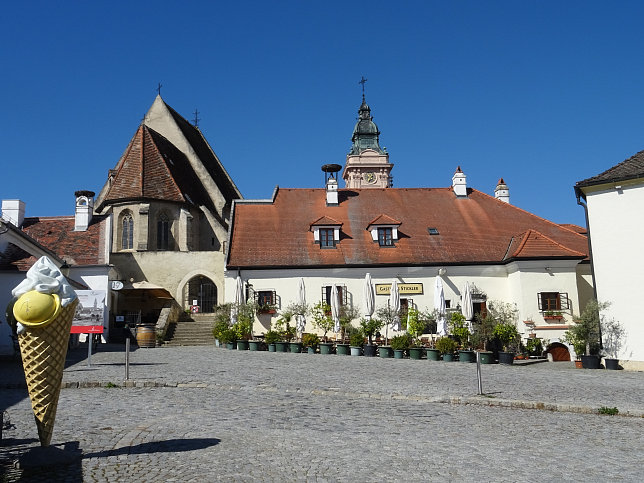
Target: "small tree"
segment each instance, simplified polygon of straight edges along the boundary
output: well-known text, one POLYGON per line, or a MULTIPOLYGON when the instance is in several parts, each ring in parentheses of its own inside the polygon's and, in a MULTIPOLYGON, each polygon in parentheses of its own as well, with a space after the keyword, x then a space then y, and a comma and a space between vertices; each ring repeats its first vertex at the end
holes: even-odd
POLYGON ((323 338, 326 343, 327 340, 327 332, 334 329, 335 324, 331 316, 331 308, 326 302, 320 302, 314 306, 311 312, 313 319, 313 325, 318 329, 323 331, 323 338))
POLYGON ((574 324, 565 334, 565 340, 574 344, 576 342, 579 346, 583 345, 584 349, 586 355, 597 355, 599 351, 600 317, 600 312, 609 307, 610 303, 604 302, 601 303, 596 300, 590 300, 582 312, 580 316, 574 319, 574 324))
POLYGON ((350 305, 342 305, 339 312, 340 328, 340 339, 344 340, 345 337, 353 320, 359 317, 360 313, 357 307, 350 305))
POLYGON ((492 326, 491 335, 495 337, 502 346, 504 351, 513 350, 518 348, 520 341, 520 337, 516 326, 519 311, 516 304, 499 301, 490 301, 487 306, 488 316, 483 320, 487 331, 490 325, 492 326))
POLYGON ((619 353, 622 347, 624 339, 626 335, 626 331, 620 322, 612 318, 606 321, 602 320, 602 326, 603 346, 604 350, 608 356, 615 359, 619 359, 619 353))
POLYGON ((361 330, 362 334, 368 338, 368 344, 373 346, 373 337, 383 326, 383 322, 379 319, 373 317, 368 320, 363 318, 360 322, 361 330))
POLYGON ((457 341, 459 346, 464 347, 468 345, 470 334, 469 328, 467 326, 465 317, 462 313, 458 312, 452 312, 450 316, 449 325, 449 330, 451 334, 455 337, 457 341))
POLYGON ((293 312, 288 308, 282 312, 279 317, 276 321, 274 325, 275 330, 279 333, 282 340, 288 342, 294 338, 296 334, 296 328, 290 325, 292 320, 294 316, 293 312))
POLYGON ((376 311, 376 318, 381 321, 383 325, 381 327, 388 327, 393 324, 393 322, 397 316, 398 312, 393 310, 389 305, 379 307, 376 311))

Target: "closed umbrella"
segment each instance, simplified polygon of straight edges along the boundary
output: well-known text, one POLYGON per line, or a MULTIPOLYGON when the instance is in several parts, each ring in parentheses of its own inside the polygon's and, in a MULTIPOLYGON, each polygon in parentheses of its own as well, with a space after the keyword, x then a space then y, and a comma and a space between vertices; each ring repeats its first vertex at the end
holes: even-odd
POLYGON ((473 309, 471 290, 469 282, 466 282, 463 294, 462 305, 462 314, 466 320, 470 330, 472 329, 473 309))
POLYGON ((441 277, 437 276, 435 281, 434 300, 434 309, 438 312, 437 327, 437 334, 444 337, 447 333, 447 326, 445 314, 446 307, 443 286, 441 277))
POLYGON ((340 332, 340 321, 339 317, 340 307, 339 295, 338 292, 337 287, 335 284, 332 286, 331 297, 331 312, 332 318, 334 322, 334 332, 340 332))
MULTIPOLYGON (((302 307, 306 305, 305 289, 305 285, 302 277, 299 282, 298 291, 297 304, 302 307)), ((301 333, 304 331, 306 323, 305 314, 297 314, 296 321, 297 331, 301 333)))
POLYGON ((375 295, 370 273, 366 273, 363 289, 363 295, 365 307, 365 319, 369 321, 374 312, 375 306, 375 295))
POLYGON ((400 320, 398 314, 399 309, 400 311, 400 296, 397 281, 395 280, 392 282, 389 300, 389 306, 393 314, 393 317, 391 325, 392 329, 398 331, 401 329, 400 324, 400 320))
POLYGON ((236 323, 238 318, 239 306, 244 302, 243 298, 243 283, 240 275, 238 275, 236 279, 235 295, 233 307, 231 309, 231 320, 232 324, 236 323))

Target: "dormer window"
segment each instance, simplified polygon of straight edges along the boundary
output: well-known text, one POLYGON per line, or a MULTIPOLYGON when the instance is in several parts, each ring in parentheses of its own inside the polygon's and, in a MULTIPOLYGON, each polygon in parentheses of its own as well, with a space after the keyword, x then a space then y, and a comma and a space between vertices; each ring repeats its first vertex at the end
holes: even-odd
POLYGON ((379 246, 384 247, 394 247, 395 243, 398 239, 398 228, 402 223, 388 216, 383 214, 379 216, 368 225, 367 230, 370 231, 373 242, 378 242, 379 246))
POLYGON ((335 243, 334 228, 319 228, 320 248, 335 248, 335 243))
POLYGON ((377 228, 378 236, 378 241, 380 246, 394 246, 393 239, 393 229, 390 227, 377 228))
POLYGON ((310 229, 313 233, 315 243, 320 245, 320 248, 328 249, 329 248, 335 248, 340 239, 340 229, 342 225, 341 223, 329 217, 324 216, 310 224, 310 229))

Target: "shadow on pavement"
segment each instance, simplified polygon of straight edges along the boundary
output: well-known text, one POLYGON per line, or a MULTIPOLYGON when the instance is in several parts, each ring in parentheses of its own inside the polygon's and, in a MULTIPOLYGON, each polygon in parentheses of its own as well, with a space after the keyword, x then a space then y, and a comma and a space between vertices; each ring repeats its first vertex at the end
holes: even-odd
POLYGON ((182 438, 180 439, 171 439, 163 441, 147 442, 115 449, 83 454, 83 458, 105 457, 132 454, 162 453, 164 452, 171 453, 197 450, 207 448, 218 444, 220 440, 216 438, 200 438, 188 439, 182 438))

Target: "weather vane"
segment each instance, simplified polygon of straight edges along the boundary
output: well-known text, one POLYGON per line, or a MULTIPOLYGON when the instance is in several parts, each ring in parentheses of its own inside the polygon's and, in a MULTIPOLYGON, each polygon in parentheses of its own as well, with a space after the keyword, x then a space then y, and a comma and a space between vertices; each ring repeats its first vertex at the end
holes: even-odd
POLYGON ((363 99, 364 101, 365 93, 365 83, 366 83, 368 79, 364 78, 364 76, 361 76, 361 80, 358 83, 362 85, 362 93, 363 99))
POLYGON ((200 119, 198 117, 198 111, 199 110, 195 109, 194 116, 195 116, 193 122, 194 126, 197 127, 198 127, 198 123, 200 119))

